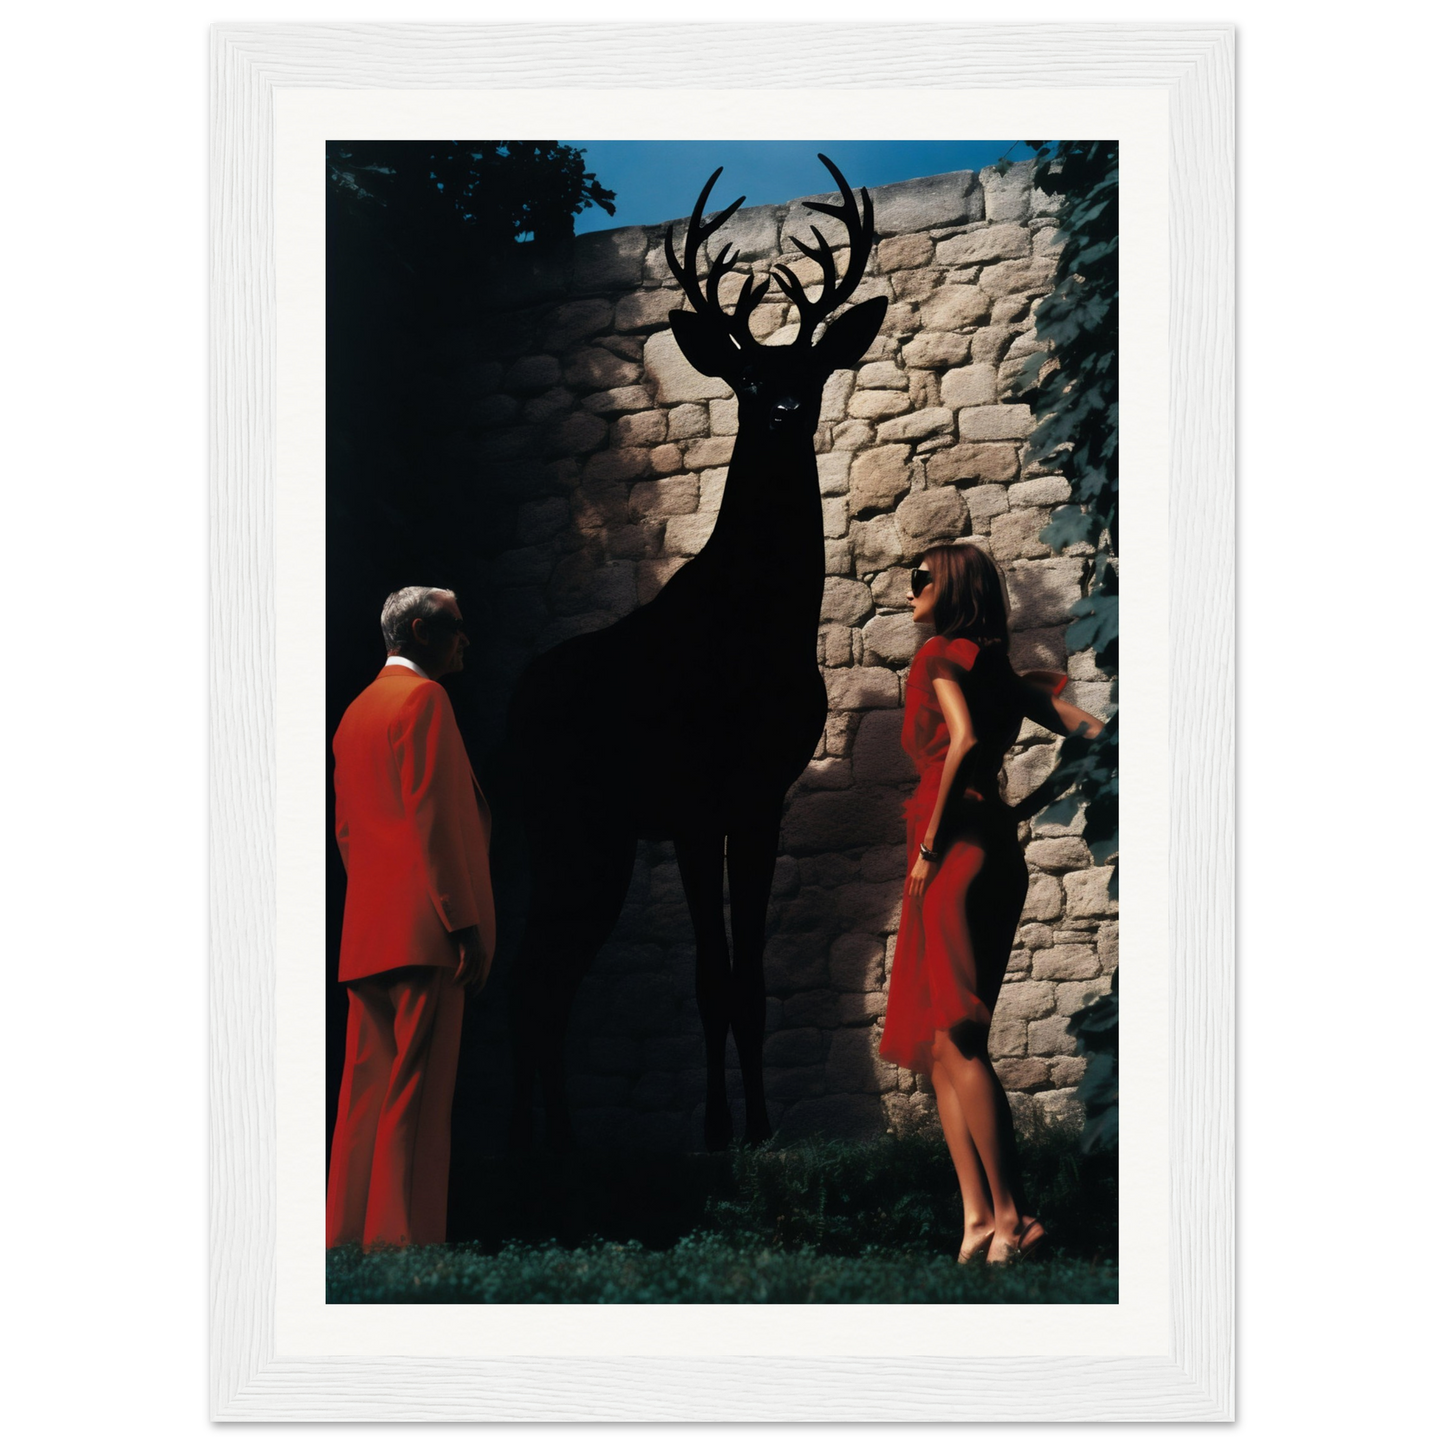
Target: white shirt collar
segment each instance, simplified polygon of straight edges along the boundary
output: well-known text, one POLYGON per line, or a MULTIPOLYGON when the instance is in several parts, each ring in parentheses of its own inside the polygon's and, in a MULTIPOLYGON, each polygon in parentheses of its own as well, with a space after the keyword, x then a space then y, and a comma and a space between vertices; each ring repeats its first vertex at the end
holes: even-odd
POLYGON ((424 679, 431 680, 429 675, 418 665, 412 660, 400 655, 394 655, 387 658, 384 666, 400 666, 408 669, 424 679))

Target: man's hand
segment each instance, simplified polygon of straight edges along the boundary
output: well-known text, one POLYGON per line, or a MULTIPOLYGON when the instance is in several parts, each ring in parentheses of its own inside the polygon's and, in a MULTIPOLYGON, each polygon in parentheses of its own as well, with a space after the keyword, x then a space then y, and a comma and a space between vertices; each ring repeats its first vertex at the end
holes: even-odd
POLYGON ((485 985, 491 966, 491 959, 484 948, 479 928, 474 925, 451 932, 449 936, 457 948, 459 961, 454 977, 455 982, 473 992, 478 992, 485 985))

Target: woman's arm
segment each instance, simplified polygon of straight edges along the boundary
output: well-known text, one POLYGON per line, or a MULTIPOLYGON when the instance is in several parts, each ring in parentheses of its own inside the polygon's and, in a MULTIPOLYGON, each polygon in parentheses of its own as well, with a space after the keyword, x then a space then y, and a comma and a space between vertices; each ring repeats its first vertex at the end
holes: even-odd
MULTIPOLYGON (((949 731, 950 741, 943 765, 938 795, 933 812, 922 838, 923 847, 932 850, 948 799, 963 759, 976 742, 968 707, 959 684, 951 679, 936 678, 933 686, 949 731)), ((905 891, 910 898, 919 899, 938 866, 919 856, 907 881, 905 891)))
POLYGON ((1020 675, 1023 712, 1039 725, 1066 736, 1071 735, 1081 726, 1086 727, 1086 735, 1091 738, 1097 736, 1104 726, 1103 721, 1059 697, 1058 692, 1066 682, 1066 674, 1048 671, 1031 671, 1020 675))

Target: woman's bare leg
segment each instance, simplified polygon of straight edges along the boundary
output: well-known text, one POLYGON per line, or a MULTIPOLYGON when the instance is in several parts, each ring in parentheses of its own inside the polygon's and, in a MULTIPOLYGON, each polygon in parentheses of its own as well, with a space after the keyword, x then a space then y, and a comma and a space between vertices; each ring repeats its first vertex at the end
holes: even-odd
POLYGON ((994 1240, 989 1249, 989 1259, 1006 1259, 1009 1248, 1017 1243, 1021 1233, 1021 1220, 1012 1173, 1012 1118, 1005 1095, 982 1044, 965 1055, 946 1031, 937 1031, 934 1042, 935 1076, 944 1072, 952 1084, 969 1137, 981 1163, 993 1204, 994 1240))
POLYGON ((963 1202, 964 1231, 960 1251, 961 1256, 969 1256, 994 1229, 993 1209, 987 1182, 976 1150, 969 1135, 961 1104, 946 1070, 936 1064, 931 1073, 939 1117, 958 1181, 963 1202))

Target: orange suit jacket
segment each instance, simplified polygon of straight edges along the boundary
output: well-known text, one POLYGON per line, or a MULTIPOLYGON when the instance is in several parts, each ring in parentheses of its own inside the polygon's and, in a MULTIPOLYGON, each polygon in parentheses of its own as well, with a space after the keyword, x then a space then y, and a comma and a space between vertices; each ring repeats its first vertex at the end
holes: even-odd
POLYGON ((387 666, 345 712, 333 740, 337 841, 348 878, 341 944, 339 980, 345 982, 404 966, 456 968, 459 957, 447 933, 476 924, 490 958, 495 947, 495 915, 488 860, 490 813, 473 773, 448 695, 440 684, 401 666, 387 666))

